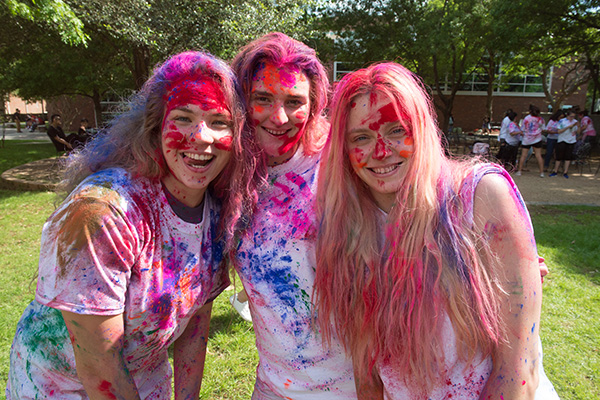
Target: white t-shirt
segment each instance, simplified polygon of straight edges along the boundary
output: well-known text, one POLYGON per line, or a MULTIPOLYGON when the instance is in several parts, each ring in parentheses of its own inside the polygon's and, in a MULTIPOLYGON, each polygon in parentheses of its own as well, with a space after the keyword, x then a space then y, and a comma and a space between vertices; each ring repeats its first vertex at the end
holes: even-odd
POLYGON ((501 124, 500 131, 498 136, 498 140, 502 139, 506 140, 507 136, 509 136, 508 127, 511 122, 512 122, 508 116, 505 116, 501 124))
MULTIPOLYGON (((456 346, 456 336, 451 322, 446 312, 443 312, 443 322, 441 328, 441 334, 444 339, 443 346, 445 365, 445 380, 435 387, 424 397, 419 393, 415 393, 414 387, 397 372, 398 368, 394 366, 393 360, 382 358, 378 360, 378 371, 384 385, 384 399, 389 400, 453 399, 468 400, 477 400, 484 388, 491 373, 493 366, 491 357, 483 358, 481 353, 476 354, 474 360, 469 364, 459 358, 456 346)), ((519 201, 530 223, 529 216, 522 198, 514 182, 508 173, 501 167, 491 164, 480 164, 474 168, 472 173, 465 180, 459 194, 465 206, 464 218, 468 224, 473 224, 473 207, 475 190, 482 177, 489 173, 496 173, 505 177, 511 186, 516 197, 519 201)), ((542 350, 540 342, 539 347, 539 357, 537 361, 539 376, 539 384, 535 398, 539 400, 558 400, 558 396, 544 372, 542 364, 542 350)))
POLYGON ((292 159, 281 165, 269 168, 268 186, 260 195, 258 206, 249 230, 239 246, 237 257, 239 274, 249 298, 260 362, 257 368, 257 377, 253 398, 258 400, 286 398, 295 399, 356 399, 356 393, 351 360, 346 356, 342 346, 335 340, 329 349, 313 325, 311 306, 316 264, 315 254, 316 226, 313 205, 317 182, 319 155, 306 156, 300 148, 292 159))
POLYGON ((18 325, 11 351, 7 398, 43 398, 86 399, 87 395, 77 377, 72 346, 60 310, 81 314, 108 316, 123 314, 125 323, 124 358, 142 399, 171 399, 171 370, 167 349, 184 331, 191 317, 204 305, 216 297, 229 283, 226 268, 221 268, 222 252, 220 243, 214 241, 218 219, 218 208, 207 192, 205 197, 202 223, 194 224, 185 222, 175 215, 168 203, 160 181, 132 177, 122 169, 109 169, 95 173, 83 181, 50 217, 43 227, 36 298, 26 309, 18 325))
POLYGON ((558 130, 564 129, 565 128, 570 127, 558 135, 558 142, 564 142, 570 144, 576 143, 577 139, 576 137, 578 129, 576 124, 577 120, 575 119, 570 121, 565 117, 559 121, 558 130))

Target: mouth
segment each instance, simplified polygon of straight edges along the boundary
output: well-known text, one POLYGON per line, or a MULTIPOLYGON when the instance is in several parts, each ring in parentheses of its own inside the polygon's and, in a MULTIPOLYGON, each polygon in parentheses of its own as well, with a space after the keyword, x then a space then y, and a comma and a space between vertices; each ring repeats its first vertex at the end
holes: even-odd
POLYGON ((211 163, 215 157, 214 155, 206 154, 187 153, 183 152, 182 155, 184 162, 188 165, 194 167, 204 167, 211 163))
POLYGON ((262 127, 262 129, 266 131, 269 134, 275 136, 283 136, 287 134, 290 130, 290 129, 277 130, 269 128, 262 127))
POLYGON ((396 164, 380 167, 366 168, 368 169, 372 172, 377 175, 385 175, 390 173, 398 169, 402 163, 401 162, 396 164))

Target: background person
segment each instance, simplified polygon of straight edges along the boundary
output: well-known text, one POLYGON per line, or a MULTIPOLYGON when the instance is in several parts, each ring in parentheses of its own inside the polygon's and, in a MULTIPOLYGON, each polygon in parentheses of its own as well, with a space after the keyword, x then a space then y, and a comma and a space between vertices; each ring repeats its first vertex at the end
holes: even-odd
POLYGON ((544 170, 548 169, 550 165, 550 162, 554 154, 554 150, 557 142, 558 142, 558 124, 561 119, 565 117, 564 111, 561 109, 559 109, 551 116, 545 128, 545 132, 547 132, 546 149, 546 153, 544 159, 544 170))
POLYGON ((587 108, 579 112, 580 124, 580 130, 582 139, 584 143, 590 143, 594 149, 596 142, 596 132, 594 128, 592 119, 589 117, 587 108))
POLYGON ((354 360, 358 399, 447 399, 533 399, 537 388, 540 398, 557 399, 553 387, 543 374, 538 346, 541 305, 541 281, 533 231, 527 211, 514 183, 504 169, 494 165, 455 161, 444 156, 432 111, 433 107, 420 80, 404 67, 392 62, 373 66, 346 75, 338 85, 332 101, 331 135, 326 145, 318 189, 317 207, 321 220, 317 251, 316 304, 321 330, 326 337, 340 336, 354 360))
POLYGON ((176 399, 198 398, 203 373, 212 301, 229 283, 222 253, 230 248, 242 214, 253 208, 252 179, 254 160, 251 142, 243 129, 244 111, 233 73, 225 63, 205 53, 187 52, 173 56, 157 68, 138 94, 131 99, 129 111, 122 115, 87 147, 69 157, 63 185, 71 193, 43 226, 38 282, 35 300, 28 306, 19 322, 11 350, 7 399, 35 398, 86 399, 171 399, 172 375, 168 349, 173 344, 174 386, 176 399))
POLYGON ((555 166, 553 172, 548 176, 553 177, 557 175, 561 162, 563 163, 563 177, 569 179, 568 170, 571 162, 574 158, 573 150, 577 139, 577 135, 579 128, 579 123, 575 118, 575 112, 569 109, 566 113, 566 117, 560 120, 557 128, 558 138, 555 152, 556 156, 555 166))
POLYGON ((522 130, 523 132, 521 146, 522 150, 516 175, 519 176, 527 159, 530 148, 532 148, 537 161, 540 175, 540 177, 544 178, 543 160, 541 154, 543 143, 543 139, 542 132, 544 128, 544 120, 540 116, 540 111, 538 107, 530 104, 529 113, 522 121, 522 130))

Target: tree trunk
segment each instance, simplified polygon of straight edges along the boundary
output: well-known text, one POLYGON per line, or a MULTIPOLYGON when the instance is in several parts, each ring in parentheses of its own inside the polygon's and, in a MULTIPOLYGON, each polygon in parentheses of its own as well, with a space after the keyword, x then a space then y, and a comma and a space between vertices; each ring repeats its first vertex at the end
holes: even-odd
POLYGON ((134 83, 136 87, 136 91, 140 89, 149 76, 150 66, 150 47, 143 45, 137 45, 132 49, 132 53, 134 62, 134 69, 133 73, 134 83))

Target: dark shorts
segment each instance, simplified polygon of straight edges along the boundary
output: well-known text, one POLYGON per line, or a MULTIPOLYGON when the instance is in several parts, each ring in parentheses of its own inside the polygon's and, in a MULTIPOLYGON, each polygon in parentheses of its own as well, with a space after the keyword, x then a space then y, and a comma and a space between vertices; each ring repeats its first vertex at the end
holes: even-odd
POLYGON ((556 161, 570 161, 574 159, 573 152, 573 151, 575 144, 569 144, 564 142, 560 142, 556 144, 555 151, 555 155, 556 161))
POLYGON ((529 149, 530 147, 537 148, 541 148, 543 145, 543 141, 539 141, 539 142, 529 145, 522 145, 520 146, 524 149, 529 149))

